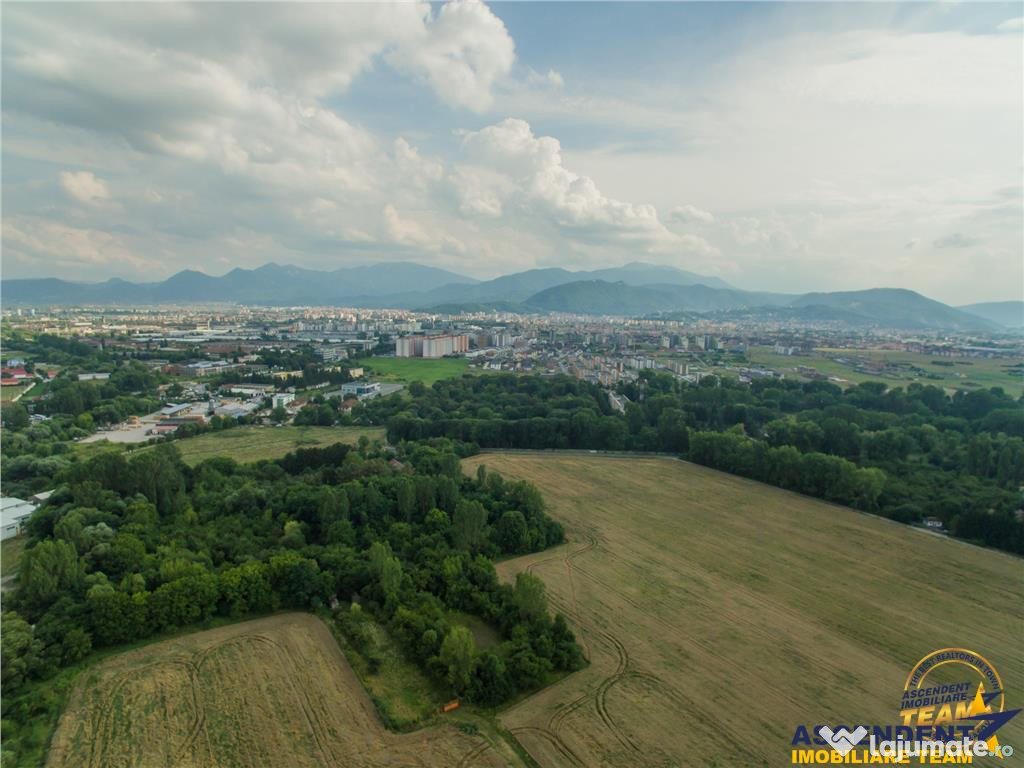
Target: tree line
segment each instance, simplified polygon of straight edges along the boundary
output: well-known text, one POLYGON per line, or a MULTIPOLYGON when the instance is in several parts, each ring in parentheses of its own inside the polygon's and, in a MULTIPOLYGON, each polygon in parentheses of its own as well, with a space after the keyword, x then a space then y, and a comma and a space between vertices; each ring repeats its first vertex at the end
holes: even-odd
POLYGON ((356 416, 386 426, 391 442, 443 437, 495 448, 632 450, 669 452, 706 465, 909 523, 935 517, 955 536, 1024 554, 1024 529, 1020 488, 1024 478, 1024 403, 995 388, 949 394, 936 386, 913 384, 905 388, 889 388, 879 382, 862 383, 844 390, 832 383, 761 379, 748 385, 715 377, 691 385, 663 372, 647 370, 618 390, 629 399, 622 414, 612 410, 606 392, 597 386, 562 376, 470 376, 442 381, 413 393, 412 399, 392 396, 368 402, 356 416))
POLYGON ((358 448, 342 445, 297 451, 279 460, 244 467, 227 458, 214 458, 189 469, 171 442, 129 457, 108 451, 62 469, 54 495, 26 523, 29 542, 22 558, 15 591, 5 600, 2 633, 4 749, 15 755, 39 750, 39 721, 57 704, 39 692, 60 669, 80 662, 94 651, 201 624, 214 616, 238 618, 284 609, 332 613, 355 647, 363 647, 370 621, 386 628, 407 657, 453 693, 493 706, 582 664, 582 655, 563 617, 550 615, 542 581, 526 574, 510 585, 498 582, 492 558, 537 551, 564 541, 563 529, 546 515, 537 489, 482 470, 474 477, 464 477, 458 460, 471 449, 447 440, 406 443, 395 454, 365 441, 358 448), (493 627, 501 638, 494 646, 478 648, 456 612, 470 614, 493 627))

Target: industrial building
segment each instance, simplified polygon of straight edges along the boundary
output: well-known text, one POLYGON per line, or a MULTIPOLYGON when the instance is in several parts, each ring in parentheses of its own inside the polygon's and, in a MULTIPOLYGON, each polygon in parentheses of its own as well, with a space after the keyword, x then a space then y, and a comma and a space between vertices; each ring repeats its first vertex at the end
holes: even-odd
POLYGON ((381 386, 379 382, 350 382, 342 384, 341 389, 341 393, 343 398, 348 395, 352 395, 361 400, 375 397, 381 393, 381 386))
POLYGON ((295 400, 295 395, 292 393, 277 393, 271 396, 272 404, 273 408, 287 406, 295 400))
POLYGON ((36 510, 36 505, 28 501, 12 497, 5 497, 0 500, 0 513, 2 513, 2 528, 0 528, 0 539, 7 539, 19 534, 23 522, 36 510))

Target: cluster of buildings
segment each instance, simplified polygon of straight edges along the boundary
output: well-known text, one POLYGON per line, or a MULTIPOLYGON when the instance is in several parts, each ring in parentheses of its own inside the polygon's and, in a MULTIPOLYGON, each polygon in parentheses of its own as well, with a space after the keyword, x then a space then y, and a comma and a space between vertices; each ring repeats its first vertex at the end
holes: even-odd
POLYGON ((8 366, 0 369, 0 386, 20 386, 34 379, 34 375, 26 371, 24 367, 19 366, 15 367, 8 366))
POLYGON ((440 358, 450 355, 463 354, 469 351, 470 339, 467 334, 440 334, 436 335, 410 335, 399 337, 396 341, 395 357, 409 358, 413 357, 432 358, 440 358))
POLYGON ((21 531, 24 524, 34 511, 52 495, 52 490, 33 495, 29 500, 25 500, 13 497, 0 497, 0 539, 5 540, 18 535, 21 531))

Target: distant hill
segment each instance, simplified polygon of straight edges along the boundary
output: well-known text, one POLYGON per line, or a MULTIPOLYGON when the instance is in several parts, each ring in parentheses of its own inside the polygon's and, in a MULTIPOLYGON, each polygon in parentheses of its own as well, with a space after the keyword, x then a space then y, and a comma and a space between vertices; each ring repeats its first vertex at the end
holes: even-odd
POLYGON ((631 286, 622 282, 612 283, 600 280, 588 280, 569 283, 546 289, 526 299, 523 304, 540 310, 587 314, 612 315, 636 315, 660 312, 684 311, 705 312, 723 309, 785 303, 793 297, 780 294, 749 292, 732 289, 711 288, 705 285, 657 285, 631 286))
POLYGON ((998 327, 992 322, 959 310, 906 289, 879 288, 857 291, 826 293, 809 293, 798 297, 789 304, 793 307, 804 307, 819 306, 843 311, 866 317, 879 326, 908 329, 938 328, 952 330, 994 330, 998 327))
POLYGON ((998 327, 994 323, 904 289, 872 289, 860 291, 829 293, 811 293, 798 296, 715 288, 702 285, 683 286, 663 285, 634 286, 597 280, 589 280, 564 284, 543 290, 525 300, 524 305, 541 311, 604 315, 631 315, 685 312, 733 312, 766 319, 815 321, 867 327, 874 326, 908 329, 993 330, 998 327))
POLYGON ((445 286, 428 292, 413 305, 417 308, 434 306, 439 304, 472 302, 483 303, 498 301, 520 302, 543 290, 557 286, 587 280, 600 280, 613 283, 620 282, 632 286, 642 286, 656 283, 670 285, 688 285, 703 284, 728 289, 728 284, 718 278, 700 275, 673 267, 635 262, 620 267, 590 271, 571 271, 559 268, 536 269, 502 276, 491 280, 479 282, 472 286, 445 286))
POLYGON ((958 307, 959 310, 1011 329, 1019 329, 1024 328, 1024 301, 1004 301, 1002 302, 990 302, 967 305, 958 307))
POLYGON ((534 269, 481 282, 449 271, 409 262, 385 263, 326 271, 270 263, 255 269, 236 268, 219 277, 192 270, 184 270, 159 283, 133 283, 117 279, 95 284, 71 282, 54 278, 2 281, 3 302, 22 305, 133 304, 214 302, 276 305, 349 303, 357 306, 423 308, 449 304, 508 302, 517 303, 546 288, 584 279, 601 279, 633 285, 656 283, 671 285, 690 285, 701 283, 725 289, 729 286, 718 278, 704 276, 672 267, 635 262, 617 268, 575 272, 559 268, 534 269))
POLYGON ((610 282, 621 282, 635 286, 672 285, 704 285, 712 288, 731 289, 732 287, 720 278, 702 275, 673 267, 639 262, 632 262, 621 267, 573 273, 574 279, 600 280, 610 282))
POLYGON ((481 281, 441 269, 408 262, 383 263, 324 271, 270 263, 255 269, 236 269, 216 277, 186 269, 159 283, 131 283, 117 278, 96 284, 70 282, 53 278, 2 281, 2 301, 8 305, 136 305, 170 303, 220 303, 282 306, 343 304, 356 307, 422 309, 442 313, 495 310, 638 316, 672 313, 731 313, 750 319, 806 321, 865 327, 995 331, 1007 326, 1024 327, 1024 302, 1002 302, 957 309, 904 289, 884 289, 796 295, 738 290, 716 277, 701 275, 673 267, 636 262, 614 268, 575 272, 559 268, 534 269, 481 281))
POLYGON ((474 302, 448 303, 422 308, 422 312, 441 314, 449 314, 453 315, 471 313, 496 312, 525 313, 530 309, 519 303, 500 301, 492 302, 474 302))
POLYGON ((194 270, 184 270, 159 283, 132 283, 117 279, 95 284, 71 282, 53 278, 41 279, 3 280, 1 290, 4 303, 12 304, 127 304, 215 302, 278 305, 303 304, 333 304, 352 297, 374 297, 413 291, 418 293, 442 286, 466 286, 475 283, 474 279, 441 269, 408 262, 386 262, 373 265, 324 271, 270 263, 255 269, 234 269, 222 276, 210 276, 194 270))

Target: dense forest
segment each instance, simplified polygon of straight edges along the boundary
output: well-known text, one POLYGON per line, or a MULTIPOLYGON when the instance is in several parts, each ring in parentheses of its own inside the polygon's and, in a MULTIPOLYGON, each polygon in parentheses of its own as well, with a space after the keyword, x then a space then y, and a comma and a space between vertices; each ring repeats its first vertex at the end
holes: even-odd
POLYGON ((582 665, 582 655, 563 617, 549 615, 543 582, 525 572, 512 584, 499 584, 491 558, 540 550, 563 541, 563 529, 546 515, 537 489, 481 470, 473 479, 462 474, 459 461, 466 448, 446 439, 404 444, 396 453, 364 441, 361 446, 300 450, 278 461, 242 466, 227 458, 211 459, 191 469, 182 463, 173 444, 161 445, 129 457, 110 451, 70 465, 56 478, 58 490, 27 524, 29 541, 21 563, 16 589, 5 601, 2 629, 4 759, 20 764, 18 754, 39 754, 42 723, 52 719, 59 706, 44 683, 64 666, 76 664, 96 649, 125 644, 222 616, 237 618, 288 608, 324 612, 334 605, 337 623, 358 649, 368 620, 385 626, 409 659, 456 694, 485 705, 496 705, 582 665), (501 634, 495 647, 476 648, 472 632, 453 618, 454 612, 474 615, 501 634))
POLYGON ((844 390, 830 383, 763 379, 748 385, 712 377, 692 386, 661 372, 643 371, 637 382, 620 387, 629 400, 622 414, 614 412, 602 388, 566 377, 506 376, 466 377, 437 382, 430 388, 410 387, 413 398, 381 398, 365 406, 366 419, 386 425, 391 442, 441 437, 471 442, 486 448, 585 449, 669 452, 712 467, 909 523, 936 517, 956 536, 1024 555, 1024 522, 1019 514, 1024 476, 1024 405, 998 388, 948 395, 938 387, 913 384, 904 389, 870 381, 844 390))

